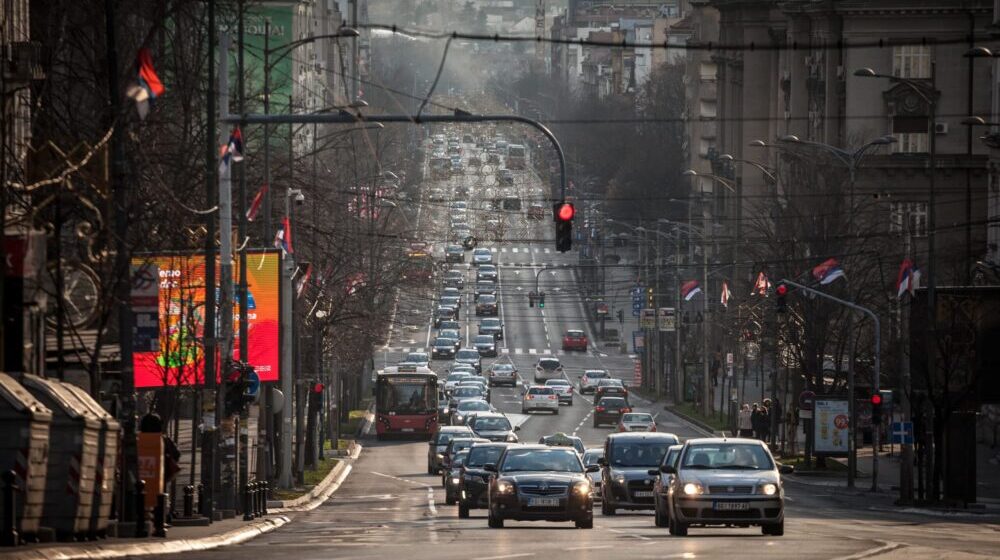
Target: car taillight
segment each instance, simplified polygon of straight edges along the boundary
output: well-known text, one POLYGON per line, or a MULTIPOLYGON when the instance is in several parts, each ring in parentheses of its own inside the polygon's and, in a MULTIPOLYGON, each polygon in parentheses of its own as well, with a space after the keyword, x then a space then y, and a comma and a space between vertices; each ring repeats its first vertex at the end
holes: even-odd
POLYGON ((596 413, 597 412, 604 412, 605 410, 606 409, 602 406, 599 406, 595 408, 596 413))
POLYGON ((651 424, 650 427, 650 431, 656 432, 656 426, 655 424, 651 424))
POLYGON ((557 399, 557 396, 555 395, 550 395, 548 396, 549 400, 553 400, 557 399))
POLYGON ((529 400, 533 400, 533 395, 529 395, 531 394, 527 395, 527 399, 529 400))
POLYGON ((632 412, 632 409, 629 407, 625 407, 620 410, 621 413, 628 413, 632 412))

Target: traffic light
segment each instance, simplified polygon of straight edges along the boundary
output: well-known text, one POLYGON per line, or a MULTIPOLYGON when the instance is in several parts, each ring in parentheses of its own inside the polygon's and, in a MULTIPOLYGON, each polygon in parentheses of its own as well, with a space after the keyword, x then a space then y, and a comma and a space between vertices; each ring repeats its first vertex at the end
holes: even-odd
POLYGON ((872 425, 879 425, 882 421, 882 414, 883 396, 879 393, 873 393, 870 399, 872 416, 871 417, 872 425))
POLYGON ((654 305, 654 292, 653 288, 647 288, 646 293, 646 307, 651 309, 654 305))
POLYGON ((776 312, 783 315, 787 310, 787 303, 786 298, 788 291, 788 286, 782 282, 775 287, 776 301, 776 312))
POLYGON ((575 208, 573 204, 564 201, 553 204, 553 213, 555 224, 555 231, 556 249, 560 252, 568 252, 572 246, 572 222, 575 215, 575 208))
POLYGON ((246 410, 246 407, 255 399, 247 393, 250 386, 250 379, 249 374, 253 371, 253 367, 245 362, 232 361, 229 365, 226 381, 224 400, 224 415, 229 416, 240 414, 246 410))
POLYGON ((538 307, 540 308, 544 308, 545 306, 545 295, 546 294, 542 293, 537 296, 538 300, 538 307))

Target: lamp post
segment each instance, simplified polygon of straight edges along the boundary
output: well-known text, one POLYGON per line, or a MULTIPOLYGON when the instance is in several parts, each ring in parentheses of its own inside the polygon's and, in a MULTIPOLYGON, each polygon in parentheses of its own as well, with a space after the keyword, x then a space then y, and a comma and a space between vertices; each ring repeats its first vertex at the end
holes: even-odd
MULTIPOLYGON (((932 60, 930 64, 930 83, 878 73, 870 68, 862 68, 855 71, 853 75, 860 77, 888 79, 890 82, 904 84, 927 104, 928 110, 929 185, 928 200, 928 224, 927 300, 928 320, 927 336, 928 370, 933 378, 936 374, 936 347, 937 319, 936 296, 936 178, 936 135, 935 131, 936 115, 936 102, 934 92, 936 76, 936 63, 932 60)), ((902 481, 912 481, 912 446, 903 446, 903 456, 901 464, 906 466, 901 474, 902 481)), ((877 469, 878 431, 873 429, 873 446, 874 450, 873 477, 877 480, 877 469)), ((879 378, 873 379, 873 392, 879 389, 879 378)), ((904 382, 909 384, 908 375, 904 382)))

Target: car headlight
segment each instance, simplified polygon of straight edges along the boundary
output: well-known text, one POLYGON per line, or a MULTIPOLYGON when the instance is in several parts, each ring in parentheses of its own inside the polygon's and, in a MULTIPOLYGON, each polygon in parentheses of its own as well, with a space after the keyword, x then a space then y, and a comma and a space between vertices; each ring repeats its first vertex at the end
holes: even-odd
POLYGON ((688 483, 683 486, 683 493, 690 496, 694 495, 698 495, 703 494, 704 490, 702 485, 697 483, 688 483))
POLYGON ((496 488, 498 493, 503 494, 510 494, 514 492, 514 487, 511 483, 504 481, 498 481, 496 488))
POLYGON ((443 410, 444 415, 449 413, 449 408, 445 407, 443 410))
POLYGON ((574 492, 579 495, 584 496, 589 495, 592 489, 591 484, 587 481, 577 483, 574 487, 574 492))
POLYGON ((774 495, 778 492, 778 487, 774 484, 769 483, 761 486, 760 489, 761 493, 770 496, 774 495))
POLYGON ((436 456, 438 460, 442 460, 444 458, 443 454, 438 453, 436 456))
POLYGON ((456 485, 460 483, 461 481, 461 479, 457 477, 453 477, 452 479, 451 477, 451 483, 456 485))
POLYGON ((461 422, 463 419, 464 418, 463 415, 459 414, 458 414, 455 416, 457 421, 461 422))
POLYGON ((506 438, 506 441, 512 443, 516 443, 518 440, 517 436, 513 434, 508 434, 506 438))
POLYGON ((624 474, 616 474, 614 477, 615 482, 619 484, 624 484, 625 482, 625 478, 624 474))

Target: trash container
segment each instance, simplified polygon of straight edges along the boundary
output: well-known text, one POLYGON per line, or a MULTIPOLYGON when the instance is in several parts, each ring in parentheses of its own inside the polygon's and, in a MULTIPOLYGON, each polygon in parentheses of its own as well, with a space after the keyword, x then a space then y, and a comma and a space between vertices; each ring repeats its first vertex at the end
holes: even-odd
POLYGON ((64 384, 64 387, 74 394, 80 402, 90 410, 101 422, 95 473, 94 494, 90 530, 92 535, 100 537, 106 536, 108 527, 115 486, 118 451, 120 442, 120 423, 83 389, 71 384, 64 384))
POLYGON ((90 532, 91 510, 93 504, 95 476, 101 422, 96 415, 80 403, 64 383, 27 374, 22 377, 22 385, 52 411, 53 415, 50 432, 50 443, 43 512, 41 525, 55 531, 57 539, 63 540, 85 537, 90 532))
MULTIPOLYGON (((53 412, 37 399, 11 376, 0 372, 0 472, 15 471, 17 484, 20 489, 16 497, 17 532, 30 540, 38 532, 43 512, 44 495, 49 447, 49 433, 53 412)), ((7 514, 0 507, 0 521, 7 514)))

